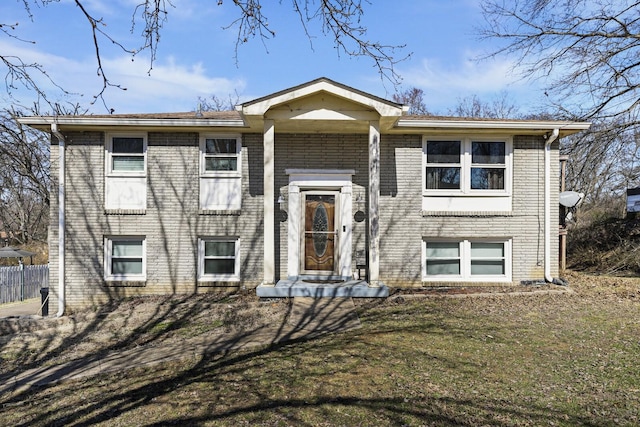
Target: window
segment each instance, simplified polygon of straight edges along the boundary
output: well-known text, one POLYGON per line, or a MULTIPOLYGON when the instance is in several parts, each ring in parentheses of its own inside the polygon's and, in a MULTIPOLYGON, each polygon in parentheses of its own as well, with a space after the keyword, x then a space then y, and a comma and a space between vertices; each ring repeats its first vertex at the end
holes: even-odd
POLYGON ((505 154, 505 142, 485 142, 471 141, 472 148, 471 163, 471 190, 505 190, 505 171, 506 167, 505 154))
POLYGON ((428 141, 426 145, 427 150, 426 189, 461 189, 461 141, 428 141))
POLYGON ((112 175, 144 175, 146 171, 146 137, 143 135, 117 135, 113 134, 109 136, 107 143, 107 171, 112 175))
POLYGON ((201 171, 203 175, 214 175, 218 176, 231 175, 238 175, 240 172, 240 154, 241 142, 239 137, 235 136, 205 136, 201 138, 201 151, 202 155, 201 166, 201 171))
POLYGON ((145 239, 142 237, 110 237, 105 240, 105 279, 110 280, 118 280, 135 281, 146 280, 146 250, 145 239))
POLYGON ((423 280, 430 281, 497 281, 502 282, 511 281, 511 240, 467 240, 453 241, 431 240, 424 239, 423 244, 423 280))
POLYGON ((428 242, 426 245, 426 273, 428 276, 447 275, 461 275, 461 248, 460 250, 461 243, 457 242, 428 242))
POLYGON ((448 139, 430 138, 425 137, 423 144, 424 172, 423 188, 425 195, 463 195, 510 194, 509 182, 511 141, 499 138, 487 140, 471 138, 448 139))
POLYGON ((235 281, 239 280, 239 240, 236 238, 228 238, 203 238, 199 240, 199 281, 235 281))
POLYGON ((237 135, 226 135, 210 134, 201 136, 200 141, 200 209, 217 211, 239 210, 241 206, 242 193, 241 178, 242 174, 241 155, 241 137, 237 135))
POLYGON ((114 133, 107 134, 105 148, 105 209, 120 213, 124 211, 134 211, 142 214, 146 208, 146 198, 147 188, 146 175, 147 137, 145 133, 114 133))

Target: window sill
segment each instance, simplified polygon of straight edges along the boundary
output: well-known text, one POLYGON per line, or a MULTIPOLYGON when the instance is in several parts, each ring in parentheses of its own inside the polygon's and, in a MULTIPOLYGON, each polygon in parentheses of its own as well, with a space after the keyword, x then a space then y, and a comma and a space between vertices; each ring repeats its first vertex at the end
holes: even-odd
POLYGON ((477 190, 471 192, 453 191, 443 190, 441 191, 423 191, 422 193, 423 197, 476 197, 480 198, 485 197, 511 197, 510 193, 506 191, 477 190))
POLYGON ((145 215, 146 213, 146 209, 105 209, 104 212, 105 215, 145 215))
POLYGON ((104 175, 108 178, 146 178, 148 173, 144 172, 129 172, 131 173, 123 172, 116 172, 110 171, 112 172, 108 172, 104 175))
POLYGON ((425 286, 451 286, 453 285, 458 286, 462 285, 475 286, 492 286, 510 284, 514 282, 509 278, 497 278, 493 279, 487 278, 478 279, 466 278, 452 278, 448 279, 444 278, 428 278, 422 277, 422 284, 425 286))
POLYGON ((454 197, 444 196, 440 196, 436 197, 428 196, 422 198, 422 212, 430 212, 450 215, 454 213, 467 216, 477 214, 495 216, 491 214, 511 213, 513 209, 513 197, 504 195, 496 196, 487 195, 483 197, 479 197, 474 195, 468 196, 463 196, 459 195, 454 197))
POLYGON ((505 211, 436 211, 422 210, 421 213, 423 217, 513 217, 513 212, 505 211))
POLYGON ((222 279, 218 280, 212 279, 207 279, 199 280, 197 284, 198 287, 236 287, 240 285, 240 279, 238 278, 236 279, 222 279))
POLYGON ((200 178, 205 178, 203 179, 210 178, 240 178, 242 177, 241 172, 236 171, 226 172, 221 171, 219 172, 210 172, 202 173, 200 174, 200 178))
POLYGON ((199 215, 225 216, 240 216, 241 212, 241 210, 240 209, 234 210, 218 210, 200 209, 199 211, 199 215))
POLYGON ((111 287, 145 287, 146 285, 146 280, 118 280, 106 279, 105 284, 106 286, 111 287))

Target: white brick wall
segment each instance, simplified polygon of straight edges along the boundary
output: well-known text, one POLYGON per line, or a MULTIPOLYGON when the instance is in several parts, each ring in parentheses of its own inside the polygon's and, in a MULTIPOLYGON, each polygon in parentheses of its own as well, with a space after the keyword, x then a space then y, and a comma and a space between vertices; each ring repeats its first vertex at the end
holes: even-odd
MULTIPOLYGON (((242 140, 242 211, 235 215, 200 214, 198 208, 198 134, 191 132, 173 133, 153 132, 148 134, 147 173, 147 208, 145 214, 131 215, 104 214, 104 134, 100 132, 76 132, 67 135, 67 196, 66 275, 67 305, 71 308, 101 303, 112 298, 134 294, 190 293, 204 290, 196 286, 197 240, 199 236, 238 236, 241 241, 241 285, 253 287, 261 282, 263 263, 263 151, 261 134, 246 134, 242 140), (103 240, 105 235, 128 235, 146 235, 147 249, 147 282, 143 287, 122 287, 106 286, 103 277, 103 240)), ((486 237, 497 236, 513 238, 513 280, 541 279, 543 275, 543 211, 543 140, 539 137, 514 137, 514 181, 513 212, 502 216, 424 215, 421 210, 422 145, 420 135, 381 135, 381 279, 390 285, 421 286, 421 243, 423 237, 486 237)), ((353 169, 353 210, 358 193, 366 199, 368 182, 367 135, 343 134, 275 134, 275 179, 276 195, 287 194, 288 176, 284 173, 286 168, 317 169, 353 169)), ((58 257, 57 242, 57 187, 58 147, 54 139, 51 149, 52 180, 50 238, 50 291, 52 312, 57 310, 58 257)), ((276 214, 276 271, 279 279, 287 276, 287 222, 281 222, 276 214)), ((365 248, 367 222, 353 222, 353 254, 365 248)), ((558 175, 558 143, 553 146, 552 183, 558 175)), ((552 224, 557 217, 557 185, 552 185, 552 224)), ((553 238, 552 256, 558 253, 557 239, 553 238)), ((557 274, 557 263, 554 258, 552 274, 557 274)))

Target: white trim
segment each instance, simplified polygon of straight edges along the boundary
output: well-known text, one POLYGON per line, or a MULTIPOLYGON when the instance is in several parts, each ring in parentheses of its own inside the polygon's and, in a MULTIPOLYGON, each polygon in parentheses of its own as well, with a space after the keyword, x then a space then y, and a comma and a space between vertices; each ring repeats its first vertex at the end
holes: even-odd
POLYGON ((427 282, 492 282, 501 283, 512 282, 512 238, 463 238, 455 239, 423 237, 421 245, 421 261, 422 281, 427 282), (460 251, 460 275, 427 275, 427 259, 426 254, 427 242, 455 242, 459 243, 460 251), (471 266, 471 244, 476 242, 495 243, 500 243, 504 245, 504 263, 505 275, 472 275, 470 270, 471 266))
POLYGON ((342 228, 341 203, 341 194, 339 190, 302 190, 300 196, 300 208, 301 216, 300 231, 299 264, 300 262, 299 270, 302 274, 307 275, 330 276, 339 275, 341 239, 340 229, 342 228), (304 267, 306 254, 305 241, 305 235, 306 231, 305 227, 306 217, 306 195, 334 195, 334 216, 333 220, 335 228, 333 254, 333 271, 311 270, 306 270, 304 267))
MULTIPOLYGON (((110 132, 105 135, 106 138, 105 143, 105 175, 108 177, 146 177, 147 173, 147 151, 148 137, 146 132, 110 132), (114 171, 112 168, 112 161, 114 157, 118 157, 118 155, 114 156, 113 149, 113 138, 142 138, 143 142, 143 152, 141 153, 144 165, 142 171, 114 171)), ((136 156, 138 155, 133 153, 129 156, 136 156)))
POLYGON ((198 240, 198 282, 224 281, 240 281, 240 241, 239 237, 233 236, 212 236, 210 237, 200 237, 198 240), (205 274, 204 270, 205 258, 205 246, 206 242, 213 242, 211 241, 230 242, 234 242, 234 273, 229 275, 217 274, 219 275, 211 274, 205 274))
POLYGON ((173 119, 159 118, 137 118, 114 117, 110 118, 86 116, 84 117, 60 117, 34 116, 32 117, 25 117, 17 119, 19 122, 27 125, 47 125, 54 124, 72 126, 116 126, 120 127, 124 126, 153 127, 247 127, 242 119, 188 119, 177 118, 173 119))
POLYGON ((199 165, 200 177, 241 177, 242 173, 242 134, 208 133, 201 133, 199 137, 199 165), (217 155, 207 155, 206 150, 206 139, 236 139, 236 152, 217 155), (206 171, 206 157, 235 157, 237 160, 237 166, 235 171, 206 171))
POLYGON ((403 114, 404 110, 403 106, 376 98, 368 95, 337 84, 327 79, 320 79, 304 85, 292 88, 261 99, 255 100, 237 107, 237 108, 243 115, 256 116, 262 116, 273 107, 282 104, 291 102, 301 98, 321 92, 326 92, 336 97, 348 100, 354 103, 369 107, 375 110, 380 116, 399 117, 403 114))
POLYGON ((512 121, 490 120, 478 120, 468 119, 464 120, 444 118, 435 119, 399 119, 395 127, 398 128, 429 128, 442 130, 449 129, 480 129, 538 131, 542 134, 548 132, 550 128, 559 128, 567 134, 572 134, 583 130, 587 130, 591 126, 590 122, 543 121, 512 121))
POLYGON ((335 191, 339 192, 339 213, 336 211, 336 222, 340 221, 338 232, 338 261, 337 272, 339 276, 346 278, 352 277, 351 265, 352 251, 352 183, 351 179, 356 171, 350 170, 287 169, 285 173, 289 175, 288 196, 288 205, 287 238, 288 250, 287 273, 289 278, 298 277, 301 273, 301 232, 304 228, 302 222, 302 192, 306 190, 335 191))
POLYGON ((146 236, 133 236, 129 235, 123 236, 114 235, 112 236, 106 236, 104 242, 104 277, 106 281, 146 281, 146 260, 147 256, 146 245, 146 236), (142 274, 113 274, 111 270, 111 262, 113 258, 113 241, 141 241, 142 245, 142 253, 141 257, 142 265, 142 274))
POLYGON ((513 183, 513 137, 485 136, 474 137, 464 136, 435 136, 423 135, 422 142, 422 190, 423 196, 467 196, 471 197, 504 196, 511 196, 513 183), (505 169, 504 186, 504 190, 474 189, 471 188, 471 171, 474 167, 472 160, 472 148, 473 142, 504 142, 505 146, 505 167, 500 169, 505 169), (426 169, 429 164, 427 162, 427 142, 436 142, 438 141, 459 141, 461 145, 461 149, 460 162, 455 164, 444 163, 430 164, 435 166, 442 165, 443 167, 452 166, 459 166, 461 170, 460 181, 461 188, 459 190, 439 189, 426 189, 426 169))

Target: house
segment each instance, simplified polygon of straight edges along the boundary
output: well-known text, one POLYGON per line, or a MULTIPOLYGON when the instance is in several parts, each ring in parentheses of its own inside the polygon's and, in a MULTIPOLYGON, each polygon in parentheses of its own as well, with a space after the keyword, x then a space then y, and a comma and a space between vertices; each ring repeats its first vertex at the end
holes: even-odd
POLYGON ((519 285, 523 280, 552 281, 558 272, 558 138, 587 129, 589 123, 558 121, 496 120, 407 115, 407 107, 324 78, 319 79, 241 104, 236 111, 88 116, 24 117, 20 122, 51 133, 52 190, 50 235, 51 301, 58 313, 127 295, 207 292, 222 289, 255 289, 260 297, 311 295, 386 296, 390 287, 477 285, 519 285))

